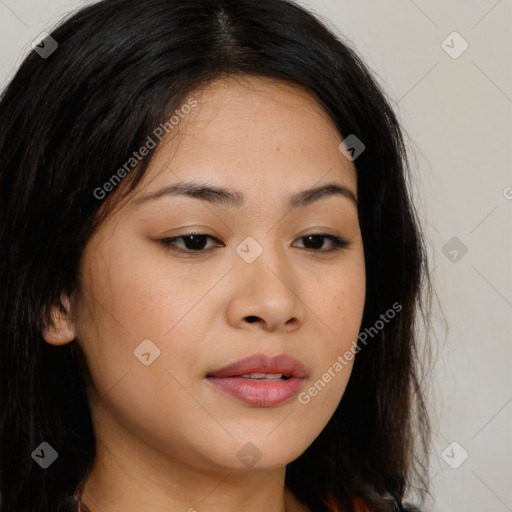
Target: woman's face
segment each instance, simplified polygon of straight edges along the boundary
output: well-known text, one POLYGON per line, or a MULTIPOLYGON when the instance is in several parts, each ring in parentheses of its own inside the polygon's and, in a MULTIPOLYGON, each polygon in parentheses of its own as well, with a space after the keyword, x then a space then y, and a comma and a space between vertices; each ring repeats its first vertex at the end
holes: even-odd
POLYGON ((342 139, 313 98, 299 88, 264 79, 245 78, 215 82, 193 95, 198 104, 174 126, 156 154, 147 175, 129 202, 106 220, 88 242, 81 263, 81 289, 72 299, 76 337, 84 352, 94 385, 89 389, 96 437, 120 457, 142 457, 146 451, 198 469, 280 468, 298 457, 317 437, 334 412, 346 387, 353 361, 338 362, 354 343, 360 328, 365 297, 364 256, 356 203, 343 193, 313 194, 289 204, 294 196, 331 182, 357 195, 356 167, 337 149, 342 139), (240 377, 215 381, 208 376, 231 363, 255 355, 289 355, 305 365, 307 378, 261 382, 240 377), (211 193, 199 197, 159 192, 167 187, 192 182, 237 193, 236 205, 211 193), (350 245, 338 249, 328 236, 346 238, 350 245), (213 382, 235 387, 240 396, 229 395, 213 382), (161 241, 194 233, 209 236, 176 239, 173 245, 161 241), (294 388, 295 394, 283 397, 280 392, 294 388))

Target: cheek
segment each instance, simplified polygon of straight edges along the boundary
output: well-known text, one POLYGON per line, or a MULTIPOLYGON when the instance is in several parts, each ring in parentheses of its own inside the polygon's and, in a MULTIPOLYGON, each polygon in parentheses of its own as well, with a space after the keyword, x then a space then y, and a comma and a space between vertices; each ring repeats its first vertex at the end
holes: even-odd
POLYGON ((330 353, 343 350, 357 337, 361 324, 365 301, 366 284, 364 263, 361 258, 355 258, 345 266, 340 266, 336 269, 316 279, 316 286, 309 285, 304 293, 309 309, 319 327, 322 331, 324 343, 320 344, 330 353))
POLYGON ((344 280, 345 284, 334 289, 327 288, 324 294, 310 295, 317 319, 314 339, 308 353, 315 371, 310 374, 307 385, 297 397, 298 412, 294 417, 298 424, 297 429, 309 440, 316 438, 328 423, 340 403, 351 375, 357 348, 356 342, 361 323, 365 297, 364 276, 362 280, 353 275, 353 280, 344 280))
POLYGON ((361 259, 355 259, 353 265, 342 268, 327 279, 316 280, 323 286, 317 289, 317 293, 308 293, 308 299, 312 313, 317 318, 318 333, 314 351, 317 371, 314 377, 314 386, 304 398, 303 404, 317 402, 315 406, 320 410, 333 412, 343 394, 351 373, 357 349, 357 338, 360 330, 365 301, 366 282, 364 265, 361 259))
POLYGON ((183 265, 174 265, 165 255, 148 259, 148 255, 112 239, 112 243, 102 250, 91 245, 89 254, 85 253, 83 275, 87 276, 84 282, 77 333, 87 360, 96 390, 101 395, 111 395, 111 389, 122 381, 127 386, 126 393, 142 411, 147 405, 161 411, 161 406, 146 399, 160 390, 171 391, 179 396, 184 391, 165 369, 181 381, 199 373, 201 346, 210 325, 205 316, 209 314, 212 298, 202 300, 218 280, 217 273, 203 276, 199 271, 192 272, 183 265), (142 361, 145 358, 153 362, 147 368, 142 361), (93 251, 97 259, 92 259, 93 251))
POLYGON ((170 256, 168 259, 164 251, 155 257, 154 253, 149 254, 138 246, 130 247, 125 243, 115 241, 108 246, 108 262, 98 260, 96 265, 89 270, 91 286, 90 294, 102 307, 102 311, 96 311, 114 329, 122 331, 132 339, 161 338, 172 329, 194 306, 211 286, 210 281, 216 276, 202 276, 195 269, 192 273, 189 267, 182 265, 174 265, 170 256))

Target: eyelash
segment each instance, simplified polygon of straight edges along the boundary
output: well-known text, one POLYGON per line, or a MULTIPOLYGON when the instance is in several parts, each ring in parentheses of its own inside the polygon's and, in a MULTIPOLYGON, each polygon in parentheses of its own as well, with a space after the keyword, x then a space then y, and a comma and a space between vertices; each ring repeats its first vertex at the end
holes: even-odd
MULTIPOLYGON (((187 233, 189 234, 167 238, 160 240, 163 245, 176 252, 192 257, 208 252, 208 250, 185 250, 176 246, 175 242, 181 239, 193 236, 196 237, 207 237, 219 243, 218 239, 210 235, 199 233, 187 233)), ((330 240, 334 246, 332 249, 326 251, 314 249, 306 249, 306 250, 319 253, 330 253, 339 251, 350 245, 349 241, 343 238, 323 233, 314 233, 300 236, 299 239, 314 237, 322 238, 330 240)))

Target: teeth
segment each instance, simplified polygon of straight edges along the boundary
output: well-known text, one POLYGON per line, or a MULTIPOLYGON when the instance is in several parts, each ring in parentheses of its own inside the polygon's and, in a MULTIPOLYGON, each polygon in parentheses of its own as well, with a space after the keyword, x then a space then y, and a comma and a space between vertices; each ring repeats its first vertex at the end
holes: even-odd
POLYGON ((255 379, 267 379, 271 380, 272 379, 276 380, 281 378, 284 375, 281 373, 272 374, 260 373, 253 373, 249 374, 245 374, 240 376, 244 378, 255 379))

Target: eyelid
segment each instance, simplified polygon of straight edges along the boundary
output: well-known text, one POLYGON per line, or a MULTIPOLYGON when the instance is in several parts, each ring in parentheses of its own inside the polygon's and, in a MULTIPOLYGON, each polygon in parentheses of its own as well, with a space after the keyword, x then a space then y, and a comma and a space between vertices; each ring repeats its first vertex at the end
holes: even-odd
POLYGON ((194 231, 192 232, 184 233, 174 236, 164 238, 158 241, 174 252, 187 255, 192 257, 197 255, 206 254, 215 247, 207 249, 198 251, 190 250, 186 250, 176 246, 173 242, 179 241, 181 239, 190 236, 202 236, 211 239, 217 243, 223 244, 219 239, 210 234, 194 231))

